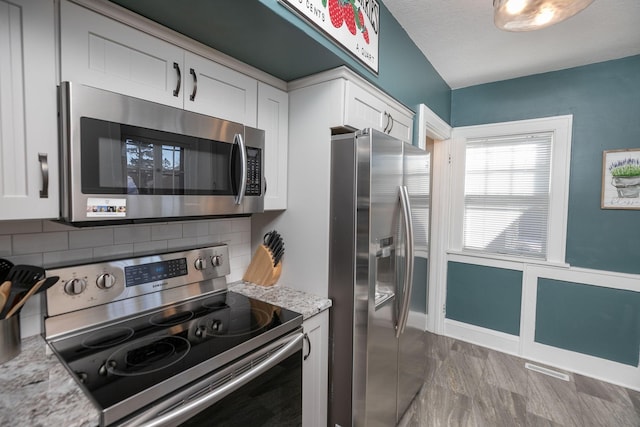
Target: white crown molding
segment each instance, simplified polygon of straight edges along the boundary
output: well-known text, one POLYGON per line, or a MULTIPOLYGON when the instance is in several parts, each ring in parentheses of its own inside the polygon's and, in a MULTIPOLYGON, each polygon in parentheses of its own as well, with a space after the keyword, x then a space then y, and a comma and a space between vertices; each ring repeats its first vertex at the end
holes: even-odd
POLYGON ((418 133, 418 141, 423 141, 425 136, 435 140, 446 140, 450 138, 452 130, 451 126, 442 119, 424 104, 420 104, 418 110, 418 124, 419 128, 418 133))

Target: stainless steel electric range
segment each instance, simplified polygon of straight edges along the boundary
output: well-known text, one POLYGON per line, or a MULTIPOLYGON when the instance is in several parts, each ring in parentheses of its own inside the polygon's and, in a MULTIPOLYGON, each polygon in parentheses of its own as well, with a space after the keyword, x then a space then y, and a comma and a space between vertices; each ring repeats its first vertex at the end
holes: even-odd
POLYGON ((101 414, 101 425, 141 426, 214 425, 301 426, 302 339, 302 316, 290 310, 227 291, 226 275, 230 273, 228 249, 225 245, 211 247, 51 269, 47 270, 47 276, 60 276, 60 281, 46 292, 44 330, 46 340, 101 414))

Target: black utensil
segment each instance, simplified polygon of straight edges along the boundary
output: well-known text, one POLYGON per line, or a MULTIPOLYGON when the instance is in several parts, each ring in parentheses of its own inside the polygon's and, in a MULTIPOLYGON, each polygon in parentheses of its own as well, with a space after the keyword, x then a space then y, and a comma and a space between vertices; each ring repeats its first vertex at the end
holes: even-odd
POLYGON ((8 282, 11 282, 10 291, 3 308, 0 314, 0 318, 5 318, 6 315, 16 302, 16 296, 24 292, 28 292, 30 288, 45 276, 45 270, 39 267, 27 265, 17 265, 12 267, 5 279, 5 282, 0 287, 4 288, 8 282))
POLYGON ((14 265, 13 263, 5 259, 1 258, 0 259, 0 283, 4 282, 7 275, 11 269, 14 265))
POLYGON ((13 267, 13 263, 5 259, 0 259, 0 283, 3 283, 0 287, 0 313, 4 307, 6 303, 10 293, 11 281, 5 283, 5 279, 9 272, 13 267))

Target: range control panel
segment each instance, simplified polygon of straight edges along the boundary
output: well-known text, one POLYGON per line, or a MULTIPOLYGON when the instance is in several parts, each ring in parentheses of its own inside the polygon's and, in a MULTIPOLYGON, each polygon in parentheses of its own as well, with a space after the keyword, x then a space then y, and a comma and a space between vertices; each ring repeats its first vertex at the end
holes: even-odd
POLYGON ((229 254, 227 245, 219 245, 210 247, 123 259, 51 269, 47 269, 46 276, 60 276, 59 281, 46 292, 47 315, 53 316, 99 305, 196 283, 224 277, 230 273, 229 254))

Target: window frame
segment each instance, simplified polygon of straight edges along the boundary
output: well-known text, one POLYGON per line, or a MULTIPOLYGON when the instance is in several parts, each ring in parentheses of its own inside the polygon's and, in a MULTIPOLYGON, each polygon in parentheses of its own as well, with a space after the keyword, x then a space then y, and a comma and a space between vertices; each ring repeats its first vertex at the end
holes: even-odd
POLYGON ((451 227, 449 235, 449 248, 450 252, 495 259, 523 261, 530 263, 541 263, 559 265, 565 265, 569 183, 573 115, 558 116, 460 127, 454 128, 452 132, 450 157, 451 171, 451 227), (541 132, 553 132, 551 162, 550 193, 547 238, 547 251, 545 259, 522 256, 496 254, 480 251, 463 249, 464 237, 463 233, 464 217, 465 162, 467 139, 488 138, 541 132))

